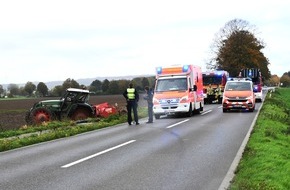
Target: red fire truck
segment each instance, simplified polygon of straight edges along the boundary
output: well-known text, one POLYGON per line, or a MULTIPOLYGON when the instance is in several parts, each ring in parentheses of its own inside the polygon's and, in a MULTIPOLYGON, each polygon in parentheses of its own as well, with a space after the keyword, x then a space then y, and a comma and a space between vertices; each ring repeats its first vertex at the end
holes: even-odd
POLYGON ((211 71, 203 72, 203 87, 204 99, 205 103, 217 103, 215 102, 221 103, 222 99, 222 94, 224 90, 225 85, 229 76, 229 74, 227 71, 221 70, 213 70, 215 71, 211 71))
POLYGON ((244 68, 246 69, 242 69, 239 75, 239 77, 250 78, 252 80, 254 87, 255 98, 256 100, 261 102, 262 100, 262 86, 263 84, 262 79, 262 75, 260 69, 256 68, 244 68))

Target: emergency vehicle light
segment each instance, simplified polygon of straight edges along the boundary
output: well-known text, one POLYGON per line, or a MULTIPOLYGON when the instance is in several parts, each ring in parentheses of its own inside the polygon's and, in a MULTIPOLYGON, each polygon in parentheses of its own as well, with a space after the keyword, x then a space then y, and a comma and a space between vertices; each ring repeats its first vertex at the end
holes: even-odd
POLYGON ((251 77, 252 77, 252 70, 250 68, 249 71, 248 76, 251 77))
POLYGON ((222 75, 223 73, 223 71, 216 71, 217 76, 218 75, 222 75))
POLYGON ((186 73, 190 71, 190 67, 189 65, 185 65, 183 66, 167 67, 161 68, 163 67, 157 67, 156 70, 157 74, 173 74, 182 73, 186 73))
POLYGON ((189 65, 184 65, 182 69, 183 72, 188 72, 189 68, 189 65))
POLYGON ((162 72, 162 67, 158 67, 156 68, 157 74, 161 74, 162 72))

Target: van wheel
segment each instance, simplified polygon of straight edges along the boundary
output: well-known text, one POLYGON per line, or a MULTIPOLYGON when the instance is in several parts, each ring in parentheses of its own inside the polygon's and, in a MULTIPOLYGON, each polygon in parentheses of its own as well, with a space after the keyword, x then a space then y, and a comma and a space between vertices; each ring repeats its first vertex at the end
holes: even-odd
POLYGON ((251 109, 248 110, 251 112, 253 112, 255 110, 255 106, 251 109))
POLYGON ((223 113, 228 112, 226 111, 228 110, 223 108, 223 113))

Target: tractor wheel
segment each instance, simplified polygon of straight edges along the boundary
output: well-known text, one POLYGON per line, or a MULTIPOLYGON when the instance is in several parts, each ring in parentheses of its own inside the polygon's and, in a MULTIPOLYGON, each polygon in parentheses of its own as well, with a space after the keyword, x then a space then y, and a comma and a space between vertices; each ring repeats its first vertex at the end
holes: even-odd
POLYGON ((50 110, 46 109, 48 108, 41 107, 39 108, 37 108, 31 111, 30 116, 30 120, 31 124, 35 124, 38 125, 44 122, 48 122, 52 120, 53 120, 53 115, 50 110))
POLYGON ((76 121, 79 120, 84 120, 91 116, 90 112, 86 109, 82 108, 78 108, 78 110, 77 108, 73 114, 72 113, 71 119, 76 121))
POLYGON ((33 123, 31 116, 30 117, 31 112, 29 111, 27 111, 25 115, 25 120, 28 125, 32 125, 33 123))

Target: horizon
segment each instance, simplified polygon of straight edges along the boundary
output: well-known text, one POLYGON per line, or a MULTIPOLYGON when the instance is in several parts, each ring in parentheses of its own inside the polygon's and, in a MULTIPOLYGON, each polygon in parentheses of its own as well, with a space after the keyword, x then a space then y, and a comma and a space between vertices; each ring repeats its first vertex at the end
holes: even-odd
POLYGON ((36 0, 1 1, 0 6, 0 16, 5 19, 0 19, 0 57, 1 67, 0 84, 15 83, 20 83, 24 81, 63 81, 69 78, 77 79, 112 76, 141 75, 148 73, 155 73, 155 67, 177 64, 191 64, 200 66, 205 72, 207 63, 211 56, 211 46, 214 42, 215 36, 228 22, 234 19, 244 20, 256 28, 255 37, 262 40, 266 46, 261 50, 270 63, 269 68, 272 75, 282 76, 286 70, 290 71, 289 65, 290 55, 287 50, 290 43, 288 35, 290 28, 290 15, 289 10, 290 2, 282 0, 266 0, 262 2, 246 0, 238 6, 230 0, 222 0, 218 1, 208 0, 196 2, 189 0, 172 1, 168 0, 154 0, 142 1, 126 0, 120 1, 116 0, 102 1, 85 0, 81 2, 68 0, 52 0, 48 3, 36 0))

